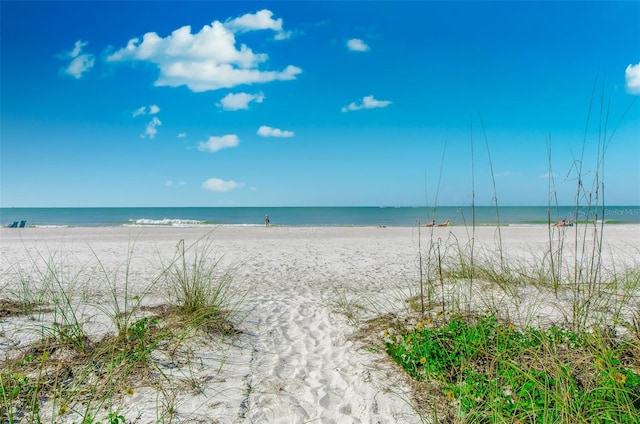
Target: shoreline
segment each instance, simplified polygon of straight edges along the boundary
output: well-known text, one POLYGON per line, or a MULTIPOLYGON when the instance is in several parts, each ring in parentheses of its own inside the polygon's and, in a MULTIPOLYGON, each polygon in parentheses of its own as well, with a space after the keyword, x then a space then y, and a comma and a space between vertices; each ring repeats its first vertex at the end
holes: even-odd
POLYGON ((443 207, 434 208, 426 207, 244 207, 102 208, 0 208, 1 225, 10 225, 15 222, 27 221, 27 226, 198 226, 233 225, 261 226, 265 224, 265 216, 269 215, 272 226, 412 226, 434 220, 438 223, 449 221, 455 225, 470 225, 474 219, 477 226, 497 225, 498 220, 501 225, 518 225, 545 224, 565 219, 577 222, 596 219, 610 224, 627 223, 640 224, 640 206, 579 207, 555 207, 550 210, 546 207, 500 207, 498 212, 495 207, 443 207))
MULTIPOLYGON (((218 223, 202 224, 134 224, 100 225, 71 225, 43 224, 27 225, 23 228, 29 229, 30 228, 48 229, 57 228, 174 228, 178 229, 189 228, 194 228, 211 229, 219 227, 231 227, 236 228, 249 227, 253 228, 258 227, 265 227, 265 223, 246 223, 242 224, 234 223, 222 224, 218 223)), ((280 228, 388 228, 417 228, 419 225, 357 224, 278 224, 270 223, 269 227, 280 228)), ((612 220, 608 220, 603 223, 601 221, 593 222, 579 222, 577 226, 594 225, 600 226, 604 225, 605 227, 626 225, 633 226, 640 226, 640 222, 632 222, 612 220)), ((549 227, 549 222, 543 222, 509 223, 500 223, 499 228, 514 227, 549 227)), ((420 225, 424 228, 439 228, 446 227, 473 228, 472 224, 463 224, 449 223, 451 224, 440 226, 436 225, 432 226, 420 225)), ((495 223, 476 223, 475 228, 498 227, 495 223)), ((15 230, 21 228, 12 228, 7 225, 0 227, 9 230, 15 230)), ((551 227, 556 222, 552 220, 551 227)), ((575 225, 570 225, 569 228, 575 227, 575 225)))

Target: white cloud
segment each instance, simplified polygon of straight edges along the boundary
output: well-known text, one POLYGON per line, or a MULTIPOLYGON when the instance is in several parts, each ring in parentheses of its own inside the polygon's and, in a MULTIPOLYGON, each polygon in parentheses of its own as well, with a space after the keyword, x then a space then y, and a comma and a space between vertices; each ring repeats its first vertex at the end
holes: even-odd
POLYGON ((264 125, 258 128, 257 134, 264 137, 292 137, 295 135, 294 132, 270 127, 264 125))
POLYGON ((627 91, 631 94, 640 95, 640 63, 634 65, 629 64, 625 71, 625 78, 627 91))
POLYGON ((272 18, 273 14, 270 10, 264 9, 252 14, 246 14, 238 18, 227 20, 224 25, 233 32, 246 32, 256 30, 262 30, 269 29, 278 32, 283 32, 282 26, 283 22, 281 18, 276 20, 272 18))
POLYGON ((237 135, 233 134, 230 134, 222 136, 210 136, 206 142, 198 142, 198 150, 204 151, 215 152, 225 148, 236 147, 239 145, 239 139, 237 135))
POLYGON ((94 66, 95 60, 94 55, 85 54, 77 57, 73 59, 65 71, 67 74, 71 75, 77 79, 81 78, 84 73, 88 71, 94 66))
POLYGON ((203 182, 202 187, 207 190, 218 192, 226 192, 238 188, 245 186, 243 183, 238 183, 232 180, 226 181, 216 178, 211 178, 203 182))
POLYGON ((267 9, 252 15, 247 15, 222 23, 216 20, 210 25, 204 25, 199 32, 192 34, 190 26, 183 26, 164 38, 153 32, 146 33, 142 39, 134 38, 129 41, 126 47, 120 49, 107 57, 109 62, 146 61, 154 64, 160 69, 159 77, 155 82, 155 86, 170 86, 175 87, 185 85, 194 92, 199 92, 233 87, 244 84, 263 83, 279 80, 293 80, 302 72, 300 68, 290 65, 280 71, 263 71, 257 68, 269 59, 267 54, 254 53, 252 49, 244 44, 236 46, 234 31, 244 32, 261 29, 270 29, 281 32, 282 21, 271 19, 272 14, 267 9))
POLYGON ((363 97, 362 103, 358 104, 353 102, 346 106, 342 107, 341 112, 353 111, 363 109, 382 108, 386 107, 392 103, 391 101, 386 101, 376 100, 373 95, 363 97))
POLYGON ((157 117, 153 117, 153 118, 147 125, 145 131, 145 133, 141 135, 141 138, 146 138, 153 139, 157 133, 158 132, 156 127, 157 127, 162 125, 162 123, 157 117))
POLYGON ((283 40, 291 38, 291 37, 293 33, 290 31, 284 31, 276 34, 274 37, 275 40, 283 40))
POLYGON ((160 111, 160 109, 157 105, 153 104, 155 105, 150 105, 147 113, 147 107, 143 106, 139 108, 135 111, 133 112, 132 116, 135 117, 142 115, 147 115, 147 114, 151 115, 156 114, 160 111))
POLYGON ((183 132, 182 132, 178 134, 177 137, 178 138, 186 138, 187 136, 187 134, 183 132))
POLYGON ((82 54, 82 49, 89 43, 78 40, 75 44, 73 50, 62 56, 71 59, 70 63, 63 69, 63 72, 76 78, 77 79, 81 78, 83 74, 89 71, 95 65, 95 56, 92 54, 82 54))
POLYGON ((370 49, 370 48, 364 41, 360 39, 355 38, 347 41, 347 46, 350 51, 357 51, 362 52, 371 50, 370 49))
POLYGON ((168 180, 165 184, 168 188, 169 187, 173 186, 173 182, 172 180, 168 180))
POLYGON ((279 40, 287 39, 291 37, 291 31, 283 31, 283 19, 273 19, 273 13, 266 9, 264 9, 253 14, 246 14, 238 18, 227 20, 224 24, 226 28, 233 32, 245 32, 257 30, 272 30, 276 32, 274 39, 279 40))
POLYGON ((87 45, 88 45, 88 42, 84 42, 80 40, 77 40, 74 46, 74 49, 70 52, 69 53, 69 57, 72 58, 78 57, 81 53, 83 48, 87 45))
POLYGON ((137 110, 133 112, 132 116, 135 117, 146 114, 146 107, 143 106, 137 109, 137 110))
POLYGON ((229 111, 233 111, 243 109, 248 109, 250 101, 254 101, 257 103, 262 103, 264 100, 264 96, 262 93, 258 94, 251 94, 242 92, 240 93, 230 93, 225 96, 217 105, 225 110, 229 111))

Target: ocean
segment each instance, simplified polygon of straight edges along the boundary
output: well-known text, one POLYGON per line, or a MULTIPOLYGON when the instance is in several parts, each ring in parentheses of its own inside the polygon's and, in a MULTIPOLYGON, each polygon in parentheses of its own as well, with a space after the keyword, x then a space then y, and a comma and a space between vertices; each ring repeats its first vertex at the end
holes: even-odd
POLYGON ((79 227, 124 226, 212 226, 220 225, 239 226, 261 226, 265 224, 265 215, 269 215, 271 226, 414 226, 425 223, 433 219, 438 223, 448 220, 453 225, 480 225, 543 225, 548 223, 549 217, 553 222, 563 219, 578 221, 604 219, 606 224, 640 223, 640 206, 618 206, 593 208, 578 208, 577 213, 575 206, 552 207, 549 214, 547 206, 517 207, 511 206, 496 208, 492 206, 470 207, 428 207, 115 207, 93 208, 0 208, 0 221, 3 227, 17 221, 26 220, 26 227, 79 227))

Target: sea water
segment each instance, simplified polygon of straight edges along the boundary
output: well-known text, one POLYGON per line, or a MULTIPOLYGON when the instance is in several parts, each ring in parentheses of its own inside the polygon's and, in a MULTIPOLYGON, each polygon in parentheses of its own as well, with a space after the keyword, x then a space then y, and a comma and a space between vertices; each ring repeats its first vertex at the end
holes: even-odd
POLYGON ((15 221, 27 220, 27 227, 66 226, 94 227, 99 226, 208 226, 222 225, 253 226, 265 225, 265 215, 269 215, 271 226, 415 226, 434 220, 438 223, 449 221, 453 225, 542 225, 561 220, 582 221, 604 220, 606 224, 627 223, 640 223, 640 206, 583 207, 567 206, 554 207, 538 206, 507 206, 497 208, 493 206, 465 207, 444 206, 440 207, 116 207, 94 208, 0 208, 0 222, 4 227, 15 221))

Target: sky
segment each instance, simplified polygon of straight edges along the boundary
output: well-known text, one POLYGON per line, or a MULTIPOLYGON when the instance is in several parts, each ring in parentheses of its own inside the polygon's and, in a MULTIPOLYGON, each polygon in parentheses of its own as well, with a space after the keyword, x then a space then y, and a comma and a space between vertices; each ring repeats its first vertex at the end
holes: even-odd
POLYGON ((0 207, 287 206, 387 206, 548 205, 569 205, 594 199, 609 205, 640 205, 640 1, 523 1, 506 2, 366 1, 324 2, 154 1, 0 1, 1 60, 0 91, 0 207))

